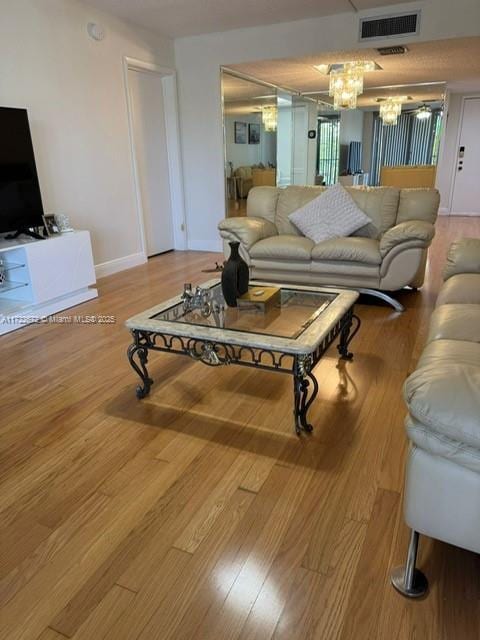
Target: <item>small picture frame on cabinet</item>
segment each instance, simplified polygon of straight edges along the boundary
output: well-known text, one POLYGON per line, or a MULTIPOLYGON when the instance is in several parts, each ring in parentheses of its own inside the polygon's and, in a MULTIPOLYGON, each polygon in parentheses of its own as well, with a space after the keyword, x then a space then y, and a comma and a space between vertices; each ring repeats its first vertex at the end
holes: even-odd
POLYGON ((47 236, 51 236, 59 234, 60 232, 54 215, 43 215, 42 218, 44 223, 44 227, 47 236))

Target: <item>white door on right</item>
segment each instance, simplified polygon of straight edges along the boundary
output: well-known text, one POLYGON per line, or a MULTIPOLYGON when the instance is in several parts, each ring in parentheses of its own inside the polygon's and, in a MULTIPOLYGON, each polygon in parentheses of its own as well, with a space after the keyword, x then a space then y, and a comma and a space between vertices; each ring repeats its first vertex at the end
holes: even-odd
POLYGON ((460 137, 457 153, 455 179, 451 210, 452 214, 460 215, 465 214, 473 214, 480 215, 480 182, 478 169, 480 165, 480 98, 465 98, 460 137))

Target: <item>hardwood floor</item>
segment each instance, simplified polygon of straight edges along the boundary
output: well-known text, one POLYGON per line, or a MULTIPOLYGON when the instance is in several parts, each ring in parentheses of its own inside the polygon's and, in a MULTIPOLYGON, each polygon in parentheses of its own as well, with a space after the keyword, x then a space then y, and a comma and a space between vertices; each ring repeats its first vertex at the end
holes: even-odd
POLYGON ((333 348, 317 367, 320 393, 310 413, 315 430, 311 437, 297 439, 292 430, 292 383, 290 377, 236 367, 210 368, 178 356, 153 354, 150 369, 155 382, 150 397, 138 402, 133 392, 137 381, 125 358, 130 336, 123 325, 126 318, 178 292, 186 280, 198 283, 212 276, 201 272, 219 256, 192 252, 161 255, 145 265, 99 281, 100 298, 58 315, 116 315, 115 325, 45 324, 26 328, 1 338, 1 486, 0 639, 5 640, 234 640, 392 640, 476 640, 480 635, 480 557, 434 540, 421 539, 419 564, 429 577, 431 589, 427 600, 407 602, 389 584, 389 568, 403 562, 409 536, 401 512, 406 437, 403 428, 405 410, 400 389, 422 350, 448 244, 457 237, 480 234, 479 218, 441 218, 429 261, 426 284, 420 292, 399 294, 407 309, 403 315, 364 300, 357 308, 363 327, 352 345, 356 360, 338 365, 333 348))
POLYGON ((229 199, 227 202, 227 217, 231 217, 246 216, 246 199, 241 199, 236 202, 229 199))

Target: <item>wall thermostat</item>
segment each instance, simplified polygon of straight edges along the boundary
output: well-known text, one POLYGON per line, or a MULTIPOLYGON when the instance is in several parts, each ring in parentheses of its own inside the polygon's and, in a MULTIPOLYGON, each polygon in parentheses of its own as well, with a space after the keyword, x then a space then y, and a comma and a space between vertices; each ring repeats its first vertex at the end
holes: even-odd
POLYGON ((105 30, 103 26, 97 23, 89 22, 87 25, 87 31, 89 36, 93 39, 99 41, 103 40, 105 37, 105 30))
POLYGON ((315 139, 316 137, 316 130, 314 129, 308 131, 308 138, 311 139, 315 139))

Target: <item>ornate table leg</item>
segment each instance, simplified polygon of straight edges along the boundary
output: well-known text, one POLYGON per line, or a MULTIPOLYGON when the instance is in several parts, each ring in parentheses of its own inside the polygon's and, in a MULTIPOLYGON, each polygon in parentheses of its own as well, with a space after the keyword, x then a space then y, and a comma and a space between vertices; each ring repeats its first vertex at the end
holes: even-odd
POLYGON ((128 347, 127 354, 131 366, 141 379, 143 384, 136 386, 136 394, 137 398, 141 399, 148 395, 150 388, 154 381, 149 376, 148 371, 146 366, 148 361, 148 351, 147 347, 139 343, 139 332, 135 331, 131 331, 135 341, 128 347), (137 354, 139 363, 138 363, 133 359, 137 354))
POLYGON ((307 421, 307 413, 318 392, 318 383, 311 371, 312 361, 311 356, 296 356, 295 359, 293 372, 294 376, 294 414, 295 430, 298 436, 302 430, 306 432, 313 432, 313 426, 307 421), (310 380, 314 386, 309 398, 309 392, 310 380))
POLYGON ((340 333, 340 341, 337 348, 341 358, 345 360, 353 360, 353 353, 348 350, 349 345, 357 333, 361 325, 361 321, 359 317, 353 313, 353 308, 348 313, 343 327, 340 333), (352 332, 352 327, 355 321, 355 327, 352 332))

